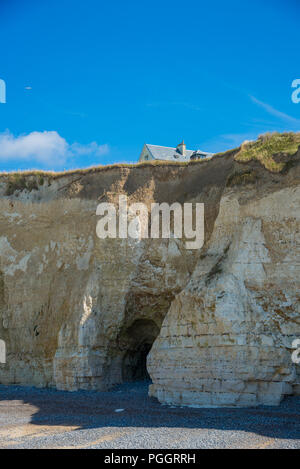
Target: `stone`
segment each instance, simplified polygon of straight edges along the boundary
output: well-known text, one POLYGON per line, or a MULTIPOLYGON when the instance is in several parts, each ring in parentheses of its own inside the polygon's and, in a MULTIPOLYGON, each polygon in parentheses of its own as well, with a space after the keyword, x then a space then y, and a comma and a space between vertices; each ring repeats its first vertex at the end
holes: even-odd
POLYGON ((263 405, 278 405, 286 394, 299 394, 299 366, 291 361, 292 341, 300 336, 300 284, 300 214, 299 151, 295 163, 289 172, 274 174, 259 166, 259 183, 233 186, 227 184, 229 176, 237 170, 257 171, 258 162, 239 163, 230 155, 188 165, 157 165, 141 167, 115 167, 52 177, 45 175, 45 183, 36 190, 19 189, 7 196, 8 175, 0 175, 0 339, 6 342, 7 361, 0 365, 0 383, 47 387, 71 391, 81 389, 106 390, 123 381, 150 376, 153 380, 148 393, 164 404, 200 407, 238 407, 263 405), (205 204, 205 244, 200 251, 186 250, 183 239, 98 239, 96 233, 98 199, 116 204, 119 194, 127 195, 130 203, 143 202, 149 207, 152 202, 199 202, 205 204))

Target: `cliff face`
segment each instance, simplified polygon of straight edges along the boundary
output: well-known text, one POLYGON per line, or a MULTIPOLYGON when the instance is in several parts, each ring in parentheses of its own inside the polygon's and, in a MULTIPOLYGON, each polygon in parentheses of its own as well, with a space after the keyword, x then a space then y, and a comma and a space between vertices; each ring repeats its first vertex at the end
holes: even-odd
POLYGON ((281 189, 261 197, 253 197, 243 201, 241 192, 225 191, 221 199, 220 210, 205 255, 199 259, 189 282, 182 292, 176 296, 164 321, 160 334, 149 356, 149 369, 154 382, 150 392, 161 401, 187 405, 241 405, 278 404, 284 394, 292 394, 297 390, 293 387, 297 382, 296 367, 291 360, 291 346, 294 339, 300 336, 300 297, 299 293, 300 265, 299 232, 299 211, 300 186, 281 189))
POLYGON ((34 176, 26 175, 21 186, 13 188, 8 176, 0 177, 1 204, 0 219, 0 338, 6 341, 8 362, 0 367, 0 383, 53 386, 59 389, 105 389, 124 380, 145 378, 144 360, 148 352, 147 367, 153 382, 149 392, 162 402, 199 406, 277 404, 285 394, 299 392, 297 372, 299 367, 291 361, 292 341, 300 335, 299 305, 300 253, 299 243, 300 191, 299 151, 293 158, 293 166, 280 173, 270 173, 258 162, 237 162, 231 153, 208 161, 186 165, 146 165, 138 167, 118 167, 81 174, 68 174, 55 178, 46 176, 36 182, 34 176), (199 251, 188 251, 179 239, 162 240, 100 239, 96 237, 96 207, 100 201, 117 202, 119 194, 128 195, 128 202, 145 202, 150 209, 151 202, 205 202, 205 246, 199 251))

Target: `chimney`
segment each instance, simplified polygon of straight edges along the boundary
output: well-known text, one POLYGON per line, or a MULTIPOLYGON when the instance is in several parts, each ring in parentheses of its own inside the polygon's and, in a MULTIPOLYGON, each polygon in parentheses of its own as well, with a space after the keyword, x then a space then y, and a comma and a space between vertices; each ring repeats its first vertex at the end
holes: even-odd
POLYGON ((178 145, 177 144, 176 151, 179 152, 182 156, 186 156, 186 146, 184 142, 185 141, 181 141, 183 142, 178 145))

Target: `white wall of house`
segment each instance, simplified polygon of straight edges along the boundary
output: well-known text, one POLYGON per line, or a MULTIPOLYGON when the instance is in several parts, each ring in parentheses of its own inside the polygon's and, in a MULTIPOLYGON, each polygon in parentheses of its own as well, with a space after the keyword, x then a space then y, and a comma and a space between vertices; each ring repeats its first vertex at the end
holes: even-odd
POLYGON ((139 160, 139 162, 148 161, 153 160, 153 158, 150 153, 145 144, 144 146, 141 153, 139 160))

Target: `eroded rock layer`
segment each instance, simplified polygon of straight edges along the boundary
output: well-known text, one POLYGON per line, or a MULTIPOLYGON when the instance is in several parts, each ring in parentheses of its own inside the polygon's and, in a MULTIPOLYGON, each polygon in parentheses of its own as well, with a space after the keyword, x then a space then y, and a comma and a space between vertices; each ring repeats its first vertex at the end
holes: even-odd
POLYGON ((297 375, 296 368, 291 359, 291 349, 293 341, 300 336, 300 303, 299 284, 300 274, 299 211, 300 186, 279 190, 263 197, 241 202, 239 194, 228 191, 223 195, 213 234, 208 244, 205 254, 197 263, 191 279, 181 293, 176 296, 163 323, 160 335, 150 353, 148 365, 154 383, 151 387, 151 393, 163 402, 169 402, 186 405, 209 406, 245 406, 261 404, 278 404, 284 395, 296 392, 297 375))
MULTIPOLYGON (((105 390, 124 380, 147 378, 146 366, 153 382, 149 392, 162 402, 198 406, 238 406, 264 404, 278 404, 284 395, 299 392, 299 366, 291 361, 292 341, 300 337, 299 300, 300 258, 299 237, 300 197, 298 152, 291 170, 273 175, 257 162, 237 163, 230 153, 223 157, 183 166, 172 165, 111 168, 82 174, 69 174, 54 178, 46 176, 35 185, 12 189, 5 175, 0 177, 0 337, 7 345, 7 363, 0 366, 0 383, 56 387, 64 390, 91 389, 105 390), (205 246, 199 251, 186 251, 184 242, 178 239, 135 240, 131 239, 99 239, 96 235, 96 207, 100 201, 117 202, 120 194, 128 195, 128 202, 144 202, 150 208, 151 202, 205 202, 205 246)), ((34 176, 25 176, 30 182, 34 176)))

